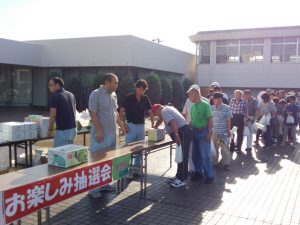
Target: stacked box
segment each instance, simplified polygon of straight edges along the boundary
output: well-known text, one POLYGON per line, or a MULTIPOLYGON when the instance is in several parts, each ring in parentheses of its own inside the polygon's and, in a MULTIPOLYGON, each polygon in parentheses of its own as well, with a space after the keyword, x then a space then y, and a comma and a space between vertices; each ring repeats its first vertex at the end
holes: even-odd
POLYGON ((37 124, 34 122, 24 122, 25 138, 26 139, 33 139, 37 138, 37 124))
POLYGON ((49 148, 48 153, 48 164, 51 165, 66 168, 77 165, 82 163, 87 162, 87 152, 88 148, 84 146, 72 144, 68 145, 66 145, 54 148, 49 148))
POLYGON ((151 141, 160 141, 164 139, 165 137, 165 129, 161 128, 155 129, 152 129, 152 128, 148 130, 148 140, 151 141))
POLYGON ((18 141, 23 140, 25 139, 25 135, 24 124, 19 122, 5 122, 3 123, 2 124, 2 135, 4 140, 9 141, 18 141))
POLYGON ((38 131, 39 137, 47 137, 47 135, 49 127, 49 117, 42 117, 40 121, 39 122, 39 127, 38 131))

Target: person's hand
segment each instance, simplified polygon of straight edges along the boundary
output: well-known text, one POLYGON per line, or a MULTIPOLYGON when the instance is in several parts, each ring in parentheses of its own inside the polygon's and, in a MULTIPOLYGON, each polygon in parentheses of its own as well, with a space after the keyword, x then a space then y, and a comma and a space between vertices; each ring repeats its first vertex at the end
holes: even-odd
POLYGON ((129 128, 127 123, 124 123, 125 134, 126 133, 130 132, 129 131, 129 128))
POLYGON ((176 144, 180 144, 180 138, 179 134, 175 134, 175 136, 174 140, 176 144))
POLYGON ((102 142, 104 139, 104 135, 103 131, 101 132, 97 132, 96 135, 96 139, 98 142, 102 142))
POLYGON ((211 141, 211 138, 212 134, 211 133, 207 133, 206 137, 206 141, 209 142, 211 141))
POLYGON ((54 134, 53 130, 49 130, 47 134, 48 137, 53 137, 54 135, 54 134))

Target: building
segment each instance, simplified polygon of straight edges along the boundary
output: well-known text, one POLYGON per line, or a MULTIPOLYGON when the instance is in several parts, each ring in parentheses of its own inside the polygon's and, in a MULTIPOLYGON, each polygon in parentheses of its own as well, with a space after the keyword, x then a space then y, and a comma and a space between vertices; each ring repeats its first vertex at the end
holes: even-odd
POLYGON ((190 40, 196 44, 196 79, 200 86, 207 87, 215 80, 220 83, 224 91, 232 95, 234 89, 239 88, 243 89, 248 88, 257 92, 262 89, 268 88, 281 89, 298 89, 300 81, 300 26, 293 26, 289 27, 278 27, 245 29, 227 30, 211 31, 202 31, 190 37, 190 40))
MULTIPOLYGON (((145 76, 153 71, 159 75, 172 76, 192 76, 194 72, 195 56, 191 54, 132 36, 111 36, 107 37, 73 38, 69 39, 43 40, 22 42, 4 39, 0 39, 0 106, 47 106, 49 93, 47 86, 49 77, 58 75, 62 76, 65 81, 66 89, 73 91, 77 94, 79 89, 85 95, 82 101, 86 104, 89 93, 93 88, 94 82, 98 75, 110 72, 116 73, 122 80, 122 77, 131 74, 136 79, 145 76)), ((80 100, 77 104, 83 104, 80 100)))

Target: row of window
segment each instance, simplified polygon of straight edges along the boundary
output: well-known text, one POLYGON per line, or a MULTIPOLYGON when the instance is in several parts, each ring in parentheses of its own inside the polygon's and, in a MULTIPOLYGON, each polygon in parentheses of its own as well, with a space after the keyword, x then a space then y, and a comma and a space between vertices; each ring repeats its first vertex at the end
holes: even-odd
MULTIPOLYGON (((259 38, 255 39, 228 40, 222 40, 216 41, 216 63, 262 63, 264 60, 263 55, 264 45, 264 39, 259 38)), ((271 45, 271 63, 290 62, 300 62, 300 37, 289 37, 285 38, 273 38, 271 45)), ((210 51, 211 45, 210 41, 202 41, 197 44, 197 64, 210 64, 210 51)))

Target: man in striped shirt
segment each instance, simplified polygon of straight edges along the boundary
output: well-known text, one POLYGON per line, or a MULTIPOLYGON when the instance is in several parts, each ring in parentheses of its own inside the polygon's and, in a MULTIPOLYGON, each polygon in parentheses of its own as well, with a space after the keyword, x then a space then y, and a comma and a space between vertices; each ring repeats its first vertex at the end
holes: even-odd
POLYGON ((228 169, 228 168, 230 161, 230 152, 228 146, 228 140, 230 136, 231 124, 232 113, 231 112, 229 106, 222 103, 223 95, 222 93, 218 92, 217 92, 213 94, 213 101, 214 105, 211 106, 212 113, 213 117, 212 138, 212 140, 214 144, 216 152, 216 157, 214 160, 214 164, 218 164, 226 169, 228 169), (218 161, 219 157, 219 148, 221 148, 221 152, 222 158, 220 162, 218 161))
POLYGON ((159 104, 154 104, 150 110, 151 110, 154 116, 158 116, 158 120, 153 128, 157 128, 164 121, 166 131, 171 137, 176 144, 180 144, 182 148, 183 160, 182 162, 178 164, 176 176, 175 178, 171 179, 170 185, 176 188, 180 187, 185 186, 185 182, 188 178, 188 164, 189 150, 190 144, 192 140, 192 131, 190 127, 185 120, 181 113, 177 109, 172 106, 163 106, 159 104))

